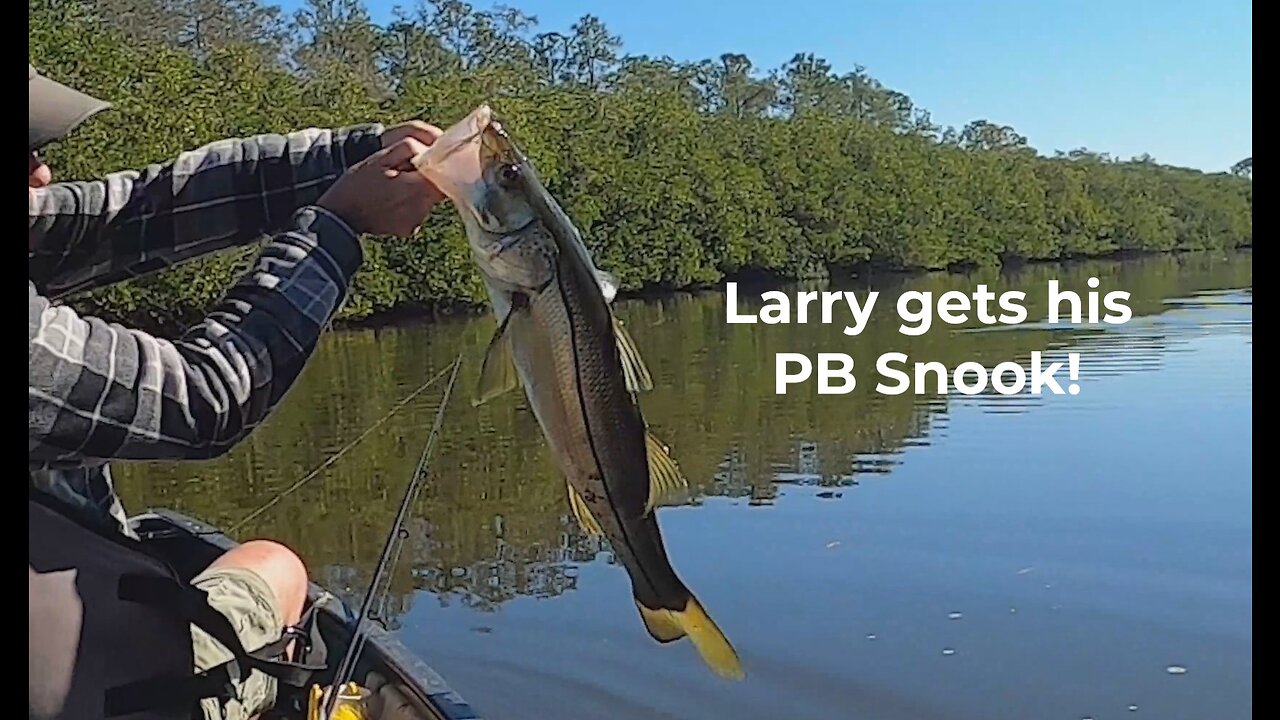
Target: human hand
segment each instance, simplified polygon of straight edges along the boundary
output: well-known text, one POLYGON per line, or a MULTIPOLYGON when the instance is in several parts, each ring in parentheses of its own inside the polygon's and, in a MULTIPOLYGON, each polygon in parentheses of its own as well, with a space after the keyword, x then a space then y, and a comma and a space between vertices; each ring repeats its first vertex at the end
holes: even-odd
POLYGON ((412 159, 424 151, 435 138, 427 131, 428 143, 415 137, 424 131, 417 127, 405 128, 401 139, 392 141, 384 135, 384 148, 349 168, 318 200, 317 204, 341 218, 357 233, 382 234, 406 237, 413 235, 428 213, 443 197, 439 190, 412 166, 412 159))
POLYGON ((412 138, 428 146, 433 144, 444 132, 438 127, 419 120, 410 120, 387 128, 381 134, 382 147, 387 148, 406 138, 412 138))

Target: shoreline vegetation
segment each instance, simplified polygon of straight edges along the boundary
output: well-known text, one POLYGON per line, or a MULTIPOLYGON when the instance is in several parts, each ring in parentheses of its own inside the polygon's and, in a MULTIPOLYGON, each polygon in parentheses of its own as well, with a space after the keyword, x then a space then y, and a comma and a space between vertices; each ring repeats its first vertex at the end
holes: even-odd
MULTIPOLYGON (((582 232, 599 265, 620 278, 623 298, 711 288, 727 281, 788 281, 849 274, 990 268, 1040 262, 1252 247, 1251 157, 1215 173, 1163 165, 1148 155, 1123 160, 1086 149, 1038 151, 1011 127, 980 118, 961 128, 940 127, 911 98, 880 83, 861 66, 842 73, 817 56, 801 53, 778 69, 762 70, 737 53, 697 62, 624 54, 622 41, 590 14, 559 32, 539 27, 535 18, 511 8, 484 10, 451 0, 429 0, 399 11, 385 24, 374 23, 359 0, 307 0, 292 14, 259 0, 32 0, 29 5, 31 61, 56 78, 112 101, 116 106, 50 150, 49 161, 59 179, 84 179, 171 159, 180 152, 223 137, 418 117, 446 127, 482 102, 492 103, 582 232)), ((454 207, 440 204, 415 238, 364 240, 365 258, 337 324, 363 326, 481 310, 484 299, 454 207)), ((82 310, 147 327, 180 327, 199 319, 246 267, 258 248, 248 246, 79 297, 82 310)))
MULTIPOLYGON (((877 289, 876 282, 903 283, 938 271, 954 275, 988 269, 1007 277, 1025 268, 1057 265, 1066 270, 1082 265, 1100 263, 1150 260, 1161 257, 1197 259, 1213 251, 1204 249, 1175 249, 1166 251, 1117 251, 1112 254, 1048 259, 1007 261, 996 267, 962 266, 943 268, 906 268, 865 264, 831 268, 828 274, 806 277, 790 277, 762 272, 726 275, 716 282, 672 288, 646 286, 641 288, 618 292, 616 302, 660 300, 680 295, 694 295, 723 292, 726 282, 737 282, 741 292, 776 289, 780 283, 824 282, 834 279, 866 281, 871 289, 877 289)), ((454 300, 427 305, 406 304, 358 317, 340 317, 334 321, 333 328, 352 330, 409 327, 436 322, 487 316, 490 310, 483 302, 454 300)), ((1240 245, 1220 251, 1236 254, 1252 252, 1252 245, 1240 245)))

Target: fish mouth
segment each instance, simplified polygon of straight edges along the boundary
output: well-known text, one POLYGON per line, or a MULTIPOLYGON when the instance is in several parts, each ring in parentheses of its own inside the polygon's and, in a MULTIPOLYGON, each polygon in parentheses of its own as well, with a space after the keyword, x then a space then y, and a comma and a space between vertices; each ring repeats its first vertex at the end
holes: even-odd
POLYGON ((486 195, 496 182, 508 192, 528 192, 532 169, 525 155, 517 146, 488 103, 477 107, 463 119, 448 127, 440 137, 413 160, 414 167, 451 200, 468 222, 491 236, 499 236, 493 247, 479 252, 490 263, 520 241, 525 233, 539 220, 537 216, 526 219, 518 228, 503 228, 486 209, 486 195))
POLYGON ((477 140, 494 122, 493 111, 486 103, 478 107, 462 120, 449 127, 431 146, 414 158, 413 163, 419 170, 428 173, 448 161, 450 157, 477 140))
POLYGON ((427 148, 413 159, 412 163, 417 170, 437 187, 464 215, 469 216, 481 227, 492 233, 480 208, 485 170, 491 156, 512 146, 502 130, 494 127, 494 114, 489 104, 482 104, 461 120, 450 126, 427 148))
POLYGON ((412 160, 413 166, 459 208, 468 208, 472 206, 471 190, 482 180, 484 168, 473 146, 482 141, 482 136, 493 121, 493 112, 486 103, 478 107, 461 120, 447 128, 440 137, 412 160))

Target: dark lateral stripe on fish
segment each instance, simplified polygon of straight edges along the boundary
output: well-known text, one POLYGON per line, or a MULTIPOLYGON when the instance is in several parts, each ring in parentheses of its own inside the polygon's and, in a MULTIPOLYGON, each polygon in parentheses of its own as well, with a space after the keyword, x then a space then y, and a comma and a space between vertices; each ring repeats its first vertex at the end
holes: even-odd
POLYGON ((607 481, 604 477, 605 468, 597 448, 588 408, 588 402, 583 393, 583 386, 581 370, 584 366, 580 353, 578 333, 579 328, 564 287, 564 272, 556 272, 556 286, 565 312, 569 314, 570 349, 573 355, 575 392, 586 431, 585 435, 595 465, 601 474, 600 483, 607 499, 609 508, 620 530, 620 534, 631 555, 638 559, 634 566, 644 579, 653 595, 657 595, 659 586, 639 558, 644 557, 633 544, 630 534, 626 530, 626 523, 620 515, 607 481))

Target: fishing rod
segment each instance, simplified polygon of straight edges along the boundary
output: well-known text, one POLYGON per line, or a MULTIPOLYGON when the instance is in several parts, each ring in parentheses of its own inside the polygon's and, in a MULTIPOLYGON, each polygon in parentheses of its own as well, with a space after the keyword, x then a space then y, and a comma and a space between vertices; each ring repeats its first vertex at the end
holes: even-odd
POLYGON ((462 358, 460 353, 453 365, 453 370, 445 389, 431 430, 414 474, 408 483, 400 506, 381 553, 371 582, 362 601, 351 642, 335 674, 323 704, 320 720, 330 720, 343 689, 354 673, 356 661, 362 650, 368 634, 370 611, 376 598, 381 600, 385 593, 382 587, 384 577, 389 577, 389 570, 395 566, 404 541, 408 534, 403 525, 427 475, 428 460, 437 439, 447 405, 456 381, 462 358))

